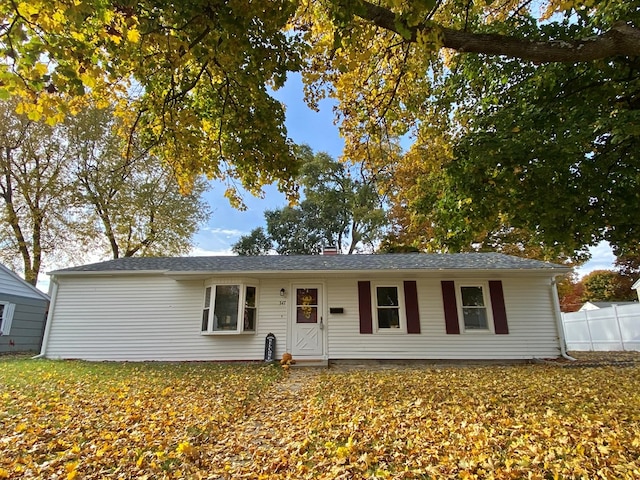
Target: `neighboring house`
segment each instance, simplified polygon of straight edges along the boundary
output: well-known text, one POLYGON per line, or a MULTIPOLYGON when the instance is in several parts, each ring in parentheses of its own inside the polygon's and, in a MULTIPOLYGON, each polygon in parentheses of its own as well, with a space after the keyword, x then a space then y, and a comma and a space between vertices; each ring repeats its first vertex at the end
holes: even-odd
POLYGON ((639 279, 632 285, 632 289, 637 291, 638 298, 640 301, 640 279, 639 279))
POLYGON ((637 304, 639 302, 629 301, 615 301, 613 302, 585 302, 582 306, 578 311, 582 311, 597 310, 605 308, 609 308, 613 306, 620 306, 637 304))
POLYGON ((570 269, 550 263, 490 253, 419 254, 141 258, 124 258, 51 272, 52 302, 41 355, 51 358, 73 358, 93 360, 263 360, 266 336, 271 332, 276 338, 276 358, 289 351, 296 360, 321 361, 347 359, 523 359, 558 357, 564 352, 560 314, 554 278, 570 269))
POLYGON ((12 352, 38 352, 41 348, 42 341, 49 301, 49 297, 32 286, 6 267, 0 264, 0 354, 12 352))

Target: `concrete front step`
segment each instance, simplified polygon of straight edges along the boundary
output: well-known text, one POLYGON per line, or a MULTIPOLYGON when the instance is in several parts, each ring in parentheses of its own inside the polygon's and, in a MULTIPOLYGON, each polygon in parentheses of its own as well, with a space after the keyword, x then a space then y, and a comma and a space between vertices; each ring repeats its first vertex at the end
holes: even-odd
POLYGON ((307 367, 322 368, 328 368, 329 364, 327 359, 304 359, 294 358, 295 363, 291 365, 291 368, 303 368, 307 367))

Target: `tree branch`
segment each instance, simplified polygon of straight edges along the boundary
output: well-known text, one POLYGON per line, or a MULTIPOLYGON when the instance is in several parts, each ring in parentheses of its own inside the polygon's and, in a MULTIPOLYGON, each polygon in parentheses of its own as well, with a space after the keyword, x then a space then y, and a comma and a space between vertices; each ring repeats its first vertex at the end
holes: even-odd
MULTIPOLYGON (((619 21, 608 31, 600 35, 571 41, 565 40, 536 41, 496 34, 485 34, 462 31, 439 26, 443 35, 443 47, 452 49, 459 52, 478 53, 489 55, 501 55, 540 63, 561 62, 584 62, 621 55, 632 56, 640 56, 640 30, 623 21, 619 21)), ((362 8, 358 10, 357 15, 364 20, 372 23, 381 28, 401 34, 396 25, 396 16, 392 11, 369 2, 362 0, 362 8)), ((438 27, 423 24, 415 27, 404 27, 411 32, 411 38, 407 40, 415 43, 418 30, 427 30, 438 27)))

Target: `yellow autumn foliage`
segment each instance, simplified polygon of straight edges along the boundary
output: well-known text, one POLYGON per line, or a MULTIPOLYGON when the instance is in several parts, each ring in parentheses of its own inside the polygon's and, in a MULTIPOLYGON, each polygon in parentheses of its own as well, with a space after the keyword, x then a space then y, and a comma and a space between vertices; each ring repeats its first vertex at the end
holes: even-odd
POLYGON ((552 365, 482 366, 428 366, 370 370, 329 370, 310 372, 299 369, 285 376, 275 365, 163 364, 87 364, 83 362, 11 361, 0 359, 0 478, 65 478, 72 479, 137 478, 381 479, 635 479, 640 478, 640 361, 631 366, 567 367, 552 365))

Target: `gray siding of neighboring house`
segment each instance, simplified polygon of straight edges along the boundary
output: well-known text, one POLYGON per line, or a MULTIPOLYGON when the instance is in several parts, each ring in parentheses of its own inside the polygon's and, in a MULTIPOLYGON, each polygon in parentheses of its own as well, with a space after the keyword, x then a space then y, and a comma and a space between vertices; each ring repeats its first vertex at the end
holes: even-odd
POLYGON ((0 301, 16 304, 11 329, 9 335, 0 335, 0 354, 4 353, 21 352, 32 352, 36 353, 40 350, 46 318, 46 314, 48 307, 48 302, 43 299, 23 297, 6 293, 0 293, 0 301))

